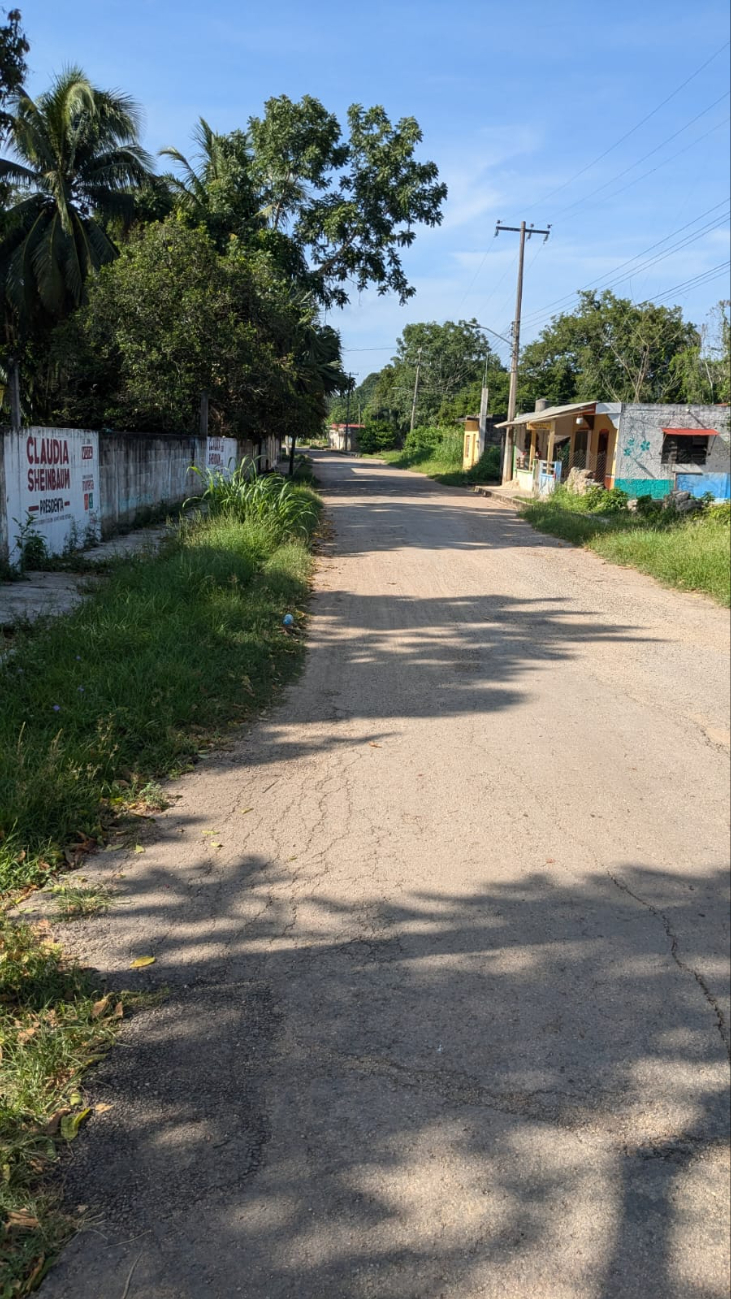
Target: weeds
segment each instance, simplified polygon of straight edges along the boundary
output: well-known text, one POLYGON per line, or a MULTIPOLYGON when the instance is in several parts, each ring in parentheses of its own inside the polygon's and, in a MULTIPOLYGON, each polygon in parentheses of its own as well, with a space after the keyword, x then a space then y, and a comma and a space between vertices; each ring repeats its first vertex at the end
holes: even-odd
POLYGON ((318 498, 307 488, 277 474, 259 474, 252 462, 242 462, 231 474, 219 470, 203 472, 193 465, 193 471, 202 478, 204 484, 202 492, 186 503, 200 505, 209 516, 228 516, 241 522, 258 524, 265 528, 273 540, 279 543, 292 538, 306 540, 312 535, 319 518, 318 498))
POLYGON ((62 884, 53 887, 52 893, 58 909, 59 920, 68 921, 104 914, 115 904, 109 889, 102 885, 62 884))
POLYGON ((3 1296, 25 1296, 37 1287, 57 1252, 77 1224, 72 1216, 62 1210, 58 1191, 49 1191, 47 1180, 63 1148, 74 1139, 84 1122, 94 1118, 83 1094, 83 1072, 112 1045, 123 1014, 123 999, 100 995, 90 974, 62 956, 43 923, 33 926, 0 918, 0 1042, 3 1054, 0 1088, 0 1206, 0 1270, 3 1296))
POLYGON ((400 451, 381 453, 383 459, 396 468, 412 469, 448 486, 467 486, 480 483, 500 481, 500 447, 488 447, 474 468, 466 471, 462 469, 463 447, 463 435, 459 430, 434 428, 430 429, 414 430, 414 434, 407 437, 405 447, 400 451))

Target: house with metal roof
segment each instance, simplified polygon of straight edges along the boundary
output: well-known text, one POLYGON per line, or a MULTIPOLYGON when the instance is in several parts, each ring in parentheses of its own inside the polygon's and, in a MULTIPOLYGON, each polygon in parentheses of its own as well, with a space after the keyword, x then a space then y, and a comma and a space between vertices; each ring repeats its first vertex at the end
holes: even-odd
POLYGON ((506 435, 503 482, 531 494, 547 494, 575 468, 585 471, 594 481, 608 488, 617 486, 635 498, 646 494, 660 499, 676 488, 698 497, 710 492, 718 500, 728 500, 731 494, 731 438, 728 406, 584 402, 554 407, 539 401, 535 410, 500 425, 506 435))

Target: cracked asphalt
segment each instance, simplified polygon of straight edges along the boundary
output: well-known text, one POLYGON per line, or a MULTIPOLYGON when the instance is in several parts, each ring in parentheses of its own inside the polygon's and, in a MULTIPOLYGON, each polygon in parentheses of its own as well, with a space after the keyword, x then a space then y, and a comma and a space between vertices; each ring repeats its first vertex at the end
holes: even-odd
POLYGON ((89 1080, 90 1104, 105 1104, 73 1147, 65 1176, 69 1204, 87 1206, 87 1223, 42 1285, 45 1299, 498 1299, 515 1296, 543 1299, 718 1299, 728 1293, 728 617, 706 599, 677 593, 531 531, 510 508, 369 461, 315 454, 335 535, 320 557, 306 671, 278 707, 171 788, 175 800, 150 828, 143 854, 100 853, 83 873, 114 885, 119 904, 108 916, 64 928, 63 936, 115 986, 168 987, 167 998, 130 1019, 116 1048, 89 1080), (130 960, 154 953, 156 964, 133 974, 130 960))

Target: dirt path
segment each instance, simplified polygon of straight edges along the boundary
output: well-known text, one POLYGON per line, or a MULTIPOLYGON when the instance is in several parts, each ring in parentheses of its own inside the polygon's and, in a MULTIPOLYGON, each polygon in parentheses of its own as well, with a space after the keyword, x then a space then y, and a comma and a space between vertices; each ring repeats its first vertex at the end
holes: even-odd
MULTIPOLYGON (((111 1104, 74 1148, 68 1193, 100 1214, 93 1228, 76 1239, 42 1287, 48 1299, 438 1299, 719 1299, 728 1289, 726 1114, 728 1055, 726 862, 728 855, 728 618, 706 599, 679 595, 531 531, 511 510, 382 466, 318 454, 336 539, 320 568, 307 671, 281 707, 226 753, 177 784, 178 802, 159 819, 157 839, 123 864, 122 905, 107 918, 73 928, 80 951, 115 982, 170 986, 164 1006, 137 1016, 92 1083, 92 1100, 111 1104), (151 952, 158 960, 146 973, 131 974, 130 959, 151 952)), ((100 855, 99 873, 119 871, 119 858, 100 855)))

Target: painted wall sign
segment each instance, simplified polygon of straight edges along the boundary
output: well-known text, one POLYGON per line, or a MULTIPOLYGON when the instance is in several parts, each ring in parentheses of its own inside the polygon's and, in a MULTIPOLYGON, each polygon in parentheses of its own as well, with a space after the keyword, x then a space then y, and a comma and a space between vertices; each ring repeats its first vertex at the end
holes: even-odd
POLYGON ((206 462, 205 468, 209 471, 230 474, 236 468, 237 460, 237 439, 222 437, 209 437, 207 441, 206 462))
POLYGON ((49 553, 58 554, 69 548, 84 545, 99 538, 99 476, 98 433, 80 430, 30 428, 6 436, 6 496, 5 505, 11 563, 17 556, 20 530, 29 528, 44 540, 49 553))

